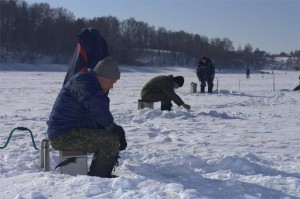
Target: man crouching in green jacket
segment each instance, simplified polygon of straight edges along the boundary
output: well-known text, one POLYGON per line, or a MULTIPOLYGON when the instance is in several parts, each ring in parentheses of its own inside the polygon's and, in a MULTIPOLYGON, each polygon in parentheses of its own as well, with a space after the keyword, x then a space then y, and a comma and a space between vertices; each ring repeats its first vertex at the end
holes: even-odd
POLYGON ((141 91, 141 97, 143 101, 152 102, 156 102, 161 101, 161 111, 166 110, 171 111, 172 104, 171 101, 174 101, 178 106, 182 106, 187 109, 189 110, 191 108, 190 105, 184 103, 182 99, 175 93, 174 89, 178 89, 178 88, 183 86, 184 82, 184 77, 180 76, 173 77, 173 75, 168 75, 170 76, 158 76, 153 78, 148 82, 145 84, 141 91))

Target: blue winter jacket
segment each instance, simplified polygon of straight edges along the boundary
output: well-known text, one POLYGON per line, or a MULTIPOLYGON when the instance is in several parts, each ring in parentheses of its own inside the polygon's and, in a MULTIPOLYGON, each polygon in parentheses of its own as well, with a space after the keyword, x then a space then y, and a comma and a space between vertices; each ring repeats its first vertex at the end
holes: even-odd
POLYGON ((109 109, 109 105, 110 101, 108 97, 108 92, 103 92, 103 91, 97 79, 96 75, 92 72, 83 72, 73 75, 71 78, 63 87, 60 92, 54 104, 48 122, 47 120, 48 129, 47 131, 49 139, 52 139, 56 137, 64 134, 75 128, 87 128, 91 129, 104 128, 112 124, 113 122, 113 117, 109 109))

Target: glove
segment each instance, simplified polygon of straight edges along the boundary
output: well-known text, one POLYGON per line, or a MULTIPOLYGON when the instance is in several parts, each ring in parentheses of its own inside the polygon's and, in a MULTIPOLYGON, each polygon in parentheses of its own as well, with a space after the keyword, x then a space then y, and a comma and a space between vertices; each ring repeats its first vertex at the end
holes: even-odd
POLYGON ((127 145, 126 136, 125 138, 125 133, 124 129, 120 126, 119 125, 115 125, 112 130, 112 133, 114 133, 118 135, 119 137, 120 146, 119 149, 121 151, 126 149, 127 145))
POLYGON ((191 106, 187 104, 184 104, 182 105, 185 109, 190 110, 191 108, 191 106))

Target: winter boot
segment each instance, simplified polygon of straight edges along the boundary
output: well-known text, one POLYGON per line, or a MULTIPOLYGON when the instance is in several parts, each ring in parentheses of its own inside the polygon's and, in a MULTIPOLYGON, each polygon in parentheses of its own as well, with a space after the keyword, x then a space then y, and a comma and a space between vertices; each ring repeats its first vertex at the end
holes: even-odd
POLYGON ((201 86, 201 88, 200 92, 203 93, 205 92, 205 86, 201 86))
POLYGON ((107 158, 96 156, 94 156, 92 161, 91 163, 90 170, 88 173, 89 176, 96 176, 104 178, 109 178, 118 177, 114 175, 112 175, 112 172, 116 163, 116 158, 110 157, 111 158, 107 158))
POLYGON ((213 86, 214 86, 211 82, 208 86, 208 93, 212 94, 213 86))

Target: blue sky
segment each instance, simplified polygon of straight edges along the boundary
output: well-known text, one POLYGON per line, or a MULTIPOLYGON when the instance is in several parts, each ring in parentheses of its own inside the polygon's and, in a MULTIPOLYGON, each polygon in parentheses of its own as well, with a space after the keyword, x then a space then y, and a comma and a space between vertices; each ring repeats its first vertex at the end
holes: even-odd
POLYGON ((210 38, 227 38, 231 40, 236 48, 240 45, 243 47, 248 43, 252 45, 253 49, 258 48, 270 53, 290 52, 296 50, 300 50, 300 0, 47 0, 24 0, 30 4, 35 3, 47 2, 52 8, 63 7, 72 12, 77 17, 82 17, 89 18, 105 16, 112 16, 116 17, 121 21, 132 17, 136 20, 145 22, 154 27, 164 27, 168 30, 177 31, 182 30, 189 33, 198 34, 210 38))

